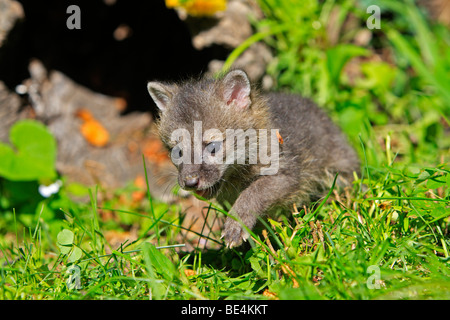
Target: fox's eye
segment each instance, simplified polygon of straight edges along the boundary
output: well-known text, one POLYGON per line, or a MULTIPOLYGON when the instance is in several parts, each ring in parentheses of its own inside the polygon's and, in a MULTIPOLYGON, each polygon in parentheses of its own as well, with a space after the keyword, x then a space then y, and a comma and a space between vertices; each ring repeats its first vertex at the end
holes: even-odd
POLYGON ((222 142, 220 141, 210 142, 206 147, 206 149, 211 155, 215 155, 215 153, 219 152, 221 148, 222 144, 222 142))
POLYGON ((181 158, 182 158, 183 154, 183 152, 180 146, 179 147, 178 145, 173 148, 172 147, 171 154, 172 159, 177 160, 181 158))

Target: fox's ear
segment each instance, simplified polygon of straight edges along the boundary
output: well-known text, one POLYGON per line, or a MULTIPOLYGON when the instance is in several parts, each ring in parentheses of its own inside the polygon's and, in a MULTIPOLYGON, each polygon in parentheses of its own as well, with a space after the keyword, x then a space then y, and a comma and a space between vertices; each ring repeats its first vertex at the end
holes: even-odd
POLYGON ((244 71, 240 70, 234 70, 226 74, 222 81, 223 83, 223 97, 226 104, 231 105, 235 105, 239 109, 244 109, 248 108, 251 104, 250 94, 251 90, 251 85, 249 79, 247 75, 244 71))
POLYGON ((163 112, 166 110, 172 99, 173 95, 173 88, 169 85, 164 84, 159 82, 149 82, 147 85, 148 91, 153 100, 159 109, 163 112))

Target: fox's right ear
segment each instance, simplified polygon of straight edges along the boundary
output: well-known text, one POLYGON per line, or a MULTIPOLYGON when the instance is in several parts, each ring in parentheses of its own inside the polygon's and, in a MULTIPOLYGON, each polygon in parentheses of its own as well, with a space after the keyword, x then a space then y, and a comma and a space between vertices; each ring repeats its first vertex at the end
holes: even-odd
POLYGON ((148 91, 151 97, 159 109, 163 112, 167 109, 168 105, 169 105, 173 95, 170 85, 166 85, 159 82, 149 82, 147 85, 148 91))
POLYGON ((223 83, 223 98, 227 105, 235 105, 239 110, 243 110, 249 108, 252 102, 250 97, 251 87, 250 81, 247 74, 243 70, 235 69, 226 74, 222 81, 223 83))

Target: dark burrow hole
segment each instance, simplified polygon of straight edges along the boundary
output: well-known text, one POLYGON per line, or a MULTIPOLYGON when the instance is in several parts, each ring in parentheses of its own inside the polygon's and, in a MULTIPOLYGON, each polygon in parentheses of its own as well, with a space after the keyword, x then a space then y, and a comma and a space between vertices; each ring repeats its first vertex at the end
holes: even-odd
POLYGON ((144 1, 140 0, 117 0, 114 5, 108 5, 102 0, 81 0, 77 1, 53 0, 42 2, 34 0, 20 0, 25 12, 25 19, 17 23, 0 49, 0 79, 12 90, 25 79, 29 78, 28 65, 31 58, 40 59, 48 70, 59 70, 78 83, 96 92, 126 99, 128 106, 126 112, 137 111, 149 111, 156 112, 156 108, 147 93, 146 84, 148 80, 180 80, 206 72, 209 61, 215 59, 224 60, 231 50, 218 46, 212 46, 200 51, 192 46, 191 35, 186 24, 180 20, 175 11, 166 8, 163 0, 144 1), (68 29, 66 23, 71 14, 65 11, 72 4, 78 5, 81 12, 81 29, 68 29), (119 42, 113 35, 115 30, 122 25, 128 26, 131 32, 129 37, 119 42))

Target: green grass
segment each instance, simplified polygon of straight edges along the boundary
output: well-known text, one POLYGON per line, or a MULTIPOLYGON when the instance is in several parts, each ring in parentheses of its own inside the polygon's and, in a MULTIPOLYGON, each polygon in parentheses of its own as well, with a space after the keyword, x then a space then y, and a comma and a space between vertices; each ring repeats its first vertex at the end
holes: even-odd
MULTIPOLYGON (((449 29, 430 22, 425 13, 408 0, 398 4, 381 1, 382 15, 381 30, 372 30, 372 40, 362 47, 351 42, 355 32, 365 29, 365 1, 319 1, 260 0, 266 19, 255 22, 256 33, 230 56, 227 65, 255 41, 264 41, 273 49, 276 58, 267 70, 276 83, 276 89, 300 92, 322 105, 346 132, 362 159, 362 170, 351 188, 344 190, 333 189, 318 203, 279 216, 261 219, 246 247, 226 251, 218 233, 204 230, 203 235, 183 224, 184 214, 179 205, 161 202, 150 195, 137 202, 133 196, 135 192, 146 192, 131 184, 114 192, 68 183, 61 176, 62 188, 47 199, 37 194, 37 188, 47 177, 31 181, 0 180, 0 299, 319 299, 450 299, 450 164, 448 75, 450 70, 449 29), (336 42, 329 41, 325 27, 332 14, 337 14, 336 26, 340 31, 336 42), (345 32, 345 21, 352 15, 360 26, 345 32), (358 75, 351 77, 344 69, 353 62, 357 67, 358 75), (390 59, 382 60, 374 55, 384 49, 390 59), (207 241, 209 249, 197 244, 200 237, 207 241), (393 19, 383 19, 388 13, 393 19)), ((228 213, 205 202, 208 220, 223 219, 228 213)))
MULTIPOLYGON (((150 209, 147 200, 133 212, 117 208, 118 199, 107 200, 99 207, 94 190, 90 205, 73 204, 64 211, 65 217, 56 238, 51 231, 52 222, 42 219, 42 208, 36 215, 33 227, 15 227, 12 241, 2 238, 0 242, 1 264, 0 299, 235 299, 267 299, 267 291, 281 299, 414 299, 431 298, 448 299, 450 290, 449 243, 448 239, 450 174, 448 166, 411 171, 386 167, 382 170, 369 170, 365 178, 356 180, 353 190, 341 193, 331 193, 327 201, 316 207, 303 209, 291 219, 282 216, 279 220, 261 220, 260 226, 253 233, 250 247, 229 251, 217 244, 215 249, 183 252, 184 243, 180 242, 180 220, 177 209, 153 200, 152 205, 155 216, 148 213, 150 209), (137 240, 111 248, 106 240, 108 231, 124 232, 124 220, 127 225, 139 226, 137 240), (116 215, 115 219, 99 219, 99 211, 108 211, 116 215), (77 247, 81 250, 80 256, 70 256, 77 247), (68 240, 62 237, 63 232, 71 234, 68 240), (157 223, 159 236, 154 232, 157 223), (105 208, 116 207, 116 211, 105 208)), ((210 233, 211 240, 219 241, 219 234, 210 233)), ((131 190, 120 190, 121 196, 130 194, 131 190)), ((211 214, 224 214, 211 208, 211 214)))

